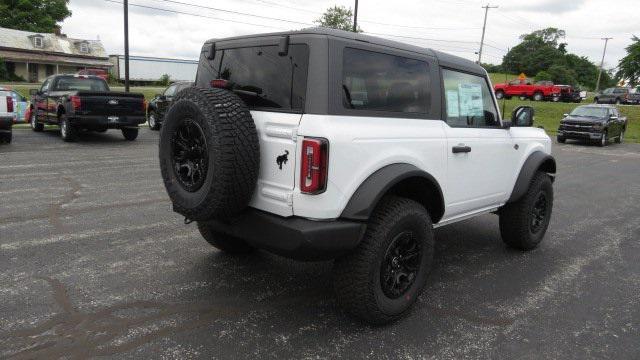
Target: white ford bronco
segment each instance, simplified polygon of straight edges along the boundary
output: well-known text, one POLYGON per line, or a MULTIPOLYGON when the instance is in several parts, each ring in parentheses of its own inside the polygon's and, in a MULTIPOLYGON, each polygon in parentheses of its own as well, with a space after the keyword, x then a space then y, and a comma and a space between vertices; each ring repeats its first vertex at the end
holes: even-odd
POLYGON ((334 260, 335 297, 347 312, 369 323, 380 324, 397 319, 408 311, 424 286, 433 261, 434 241, 433 229, 485 213, 499 214, 501 237, 507 245, 524 250, 534 249, 545 236, 552 210, 555 161, 551 155, 551 141, 543 129, 533 127, 533 108, 519 107, 508 122, 502 119, 486 71, 475 63, 440 52, 368 36, 329 29, 311 29, 299 31, 210 40, 202 47, 195 85, 177 94, 162 126, 159 153, 162 176, 175 211, 184 216, 186 222, 196 221, 203 238, 221 251, 240 254, 258 248, 298 260, 334 260))

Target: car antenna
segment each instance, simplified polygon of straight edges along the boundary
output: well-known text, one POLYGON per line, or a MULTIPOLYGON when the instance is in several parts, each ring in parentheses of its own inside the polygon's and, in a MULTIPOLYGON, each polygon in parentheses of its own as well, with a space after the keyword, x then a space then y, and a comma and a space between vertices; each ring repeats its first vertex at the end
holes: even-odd
MULTIPOLYGON (((502 113, 503 120, 504 120, 506 107, 506 96, 503 96, 502 113)), ((505 71, 505 84, 509 83, 508 82, 508 75, 505 71)), ((511 49, 507 50, 510 51, 510 50, 511 49)))

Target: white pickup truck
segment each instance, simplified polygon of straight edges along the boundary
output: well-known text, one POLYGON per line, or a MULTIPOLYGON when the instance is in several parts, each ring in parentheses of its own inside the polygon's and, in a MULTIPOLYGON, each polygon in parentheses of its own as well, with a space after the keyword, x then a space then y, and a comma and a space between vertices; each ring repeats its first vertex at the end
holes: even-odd
POLYGON ((7 143, 11 143, 12 139, 12 128, 14 116, 14 109, 13 98, 11 92, 7 91, 0 91, 0 143, 6 142, 7 143))

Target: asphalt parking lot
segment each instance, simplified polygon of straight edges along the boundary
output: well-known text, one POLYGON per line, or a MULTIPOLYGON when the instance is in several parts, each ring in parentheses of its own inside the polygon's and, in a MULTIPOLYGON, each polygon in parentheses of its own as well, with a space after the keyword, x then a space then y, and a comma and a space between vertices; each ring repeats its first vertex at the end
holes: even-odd
POLYGON ((474 358, 577 359, 600 358, 628 359, 640 357, 640 144, 613 145, 606 148, 574 144, 554 145, 559 171, 556 181, 554 215, 544 243, 535 252, 523 253, 505 248, 499 236, 497 216, 488 215, 436 230, 436 263, 427 287, 409 317, 386 327, 367 327, 342 314, 334 301, 330 280, 331 262, 299 263, 262 252, 243 257, 221 255, 201 239, 194 224, 185 225, 182 218, 172 212, 162 184, 157 159, 158 133, 144 129, 136 142, 124 142, 119 131, 84 135, 78 143, 63 143, 56 132, 34 133, 29 130, 14 130, 14 143, 0 148, 0 358, 80 358, 102 355, 108 358, 338 358, 424 358, 447 359, 474 358))

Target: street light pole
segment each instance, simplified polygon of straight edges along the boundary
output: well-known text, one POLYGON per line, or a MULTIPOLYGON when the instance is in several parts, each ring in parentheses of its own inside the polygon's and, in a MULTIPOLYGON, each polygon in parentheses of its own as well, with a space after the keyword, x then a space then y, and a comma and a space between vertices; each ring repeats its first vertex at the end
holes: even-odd
POLYGON ((128 0, 123 0, 124 8, 124 51, 125 65, 125 92, 129 92, 129 44, 128 21, 128 0))
POLYGON ((494 8, 498 8, 498 6, 490 6, 490 4, 486 4, 488 5, 481 7, 485 9, 484 23, 483 25, 481 41, 479 50, 478 55, 478 64, 481 64, 481 61, 483 48, 485 36, 486 26, 488 14, 488 10, 494 8))
POLYGON ((607 45, 609 40, 614 39, 610 37, 608 38, 604 38, 600 39, 605 41, 605 44, 602 59, 600 66, 595 90, 596 94, 599 90, 599 87, 604 64, 605 54, 606 56, 607 45))
POLYGON ((357 32, 357 25, 358 7, 358 0, 355 0, 354 18, 353 25, 353 32, 357 32))

